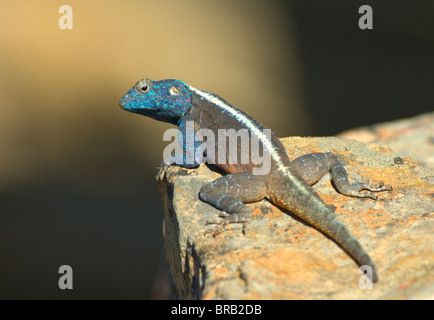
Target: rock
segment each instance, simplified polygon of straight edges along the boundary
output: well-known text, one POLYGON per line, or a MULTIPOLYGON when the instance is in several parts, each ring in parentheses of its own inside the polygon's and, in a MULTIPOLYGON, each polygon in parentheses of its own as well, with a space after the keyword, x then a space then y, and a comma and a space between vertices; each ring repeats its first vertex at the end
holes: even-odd
POLYGON ((384 123, 348 130, 336 136, 359 141, 366 143, 386 144, 399 155, 409 157, 419 161, 422 165, 434 171, 434 112, 431 112, 407 119, 402 119, 384 123))
POLYGON ((183 299, 398 299, 434 299, 434 252, 433 248, 434 214, 434 173, 410 158, 396 155, 390 148, 374 144, 365 144, 340 138, 304 138, 294 137, 281 139, 292 158, 311 152, 334 152, 344 164, 352 180, 369 180, 374 183, 382 181, 393 186, 394 191, 379 193, 379 201, 348 197, 337 193, 329 181, 324 179, 318 182, 314 188, 325 202, 334 208, 337 216, 354 234, 370 255, 378 269, 379 281, 370 289, 359 286, 359 280, 363 277, 354 261, 337 245, 314 228, 287 212, 282 210, 265 200, 248 205, 253 209, 252 221, 245 225, 231 224, 220 234, 213 236, 209 231, 216 227, 205 223, 218 216, 218 210, 198 199, 198 192, 203 185, 222 175, 202 164, 198 169, 188 170, 173 166, 166 171, 166 178, 158 183, 165 213, 165 243, 167 256, 177 297, 183 299))

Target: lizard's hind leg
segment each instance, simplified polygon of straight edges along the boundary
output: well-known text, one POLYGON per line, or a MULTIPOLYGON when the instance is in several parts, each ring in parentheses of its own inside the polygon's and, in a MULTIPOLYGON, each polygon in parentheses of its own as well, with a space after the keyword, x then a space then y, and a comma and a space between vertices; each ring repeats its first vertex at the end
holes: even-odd
POLYGON ((206 202, 222 211, 220 216, 224 221, 218 222, 213 220, 208 222, 215 224, 241 223, 249 220, 251 213, 251 209, 244 203, 255 202, 264 199, 267 190, 266 181, 263 176, 253 175, 252 172, 240 172, 227 175, 211 182, 200 189, 199 196, 202 201, 206 202))
POLYGON ((333 153, 313 153, 296 158, 292 162, 293 167, 304 180, 311 185, 315 183, 329 171, 331 174, 333 183, 339 192, 345 195, 357 197, 367 197, 376 200, 378 199, 377 195, 373 192, 391 191, 392 187, 389 185, 385 185, 381 182, 375 185, 372 185, 366 182, 359 182, 351 184, 348 179, 348 175, 343 165, 342 164, 333 153), (368 190, 364 192, 360 192, 363 190, 368 190))

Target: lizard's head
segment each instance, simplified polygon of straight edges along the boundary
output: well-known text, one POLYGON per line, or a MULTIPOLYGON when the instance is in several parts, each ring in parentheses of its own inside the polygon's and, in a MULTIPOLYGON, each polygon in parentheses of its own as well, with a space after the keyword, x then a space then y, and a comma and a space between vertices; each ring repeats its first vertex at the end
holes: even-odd
POLYGON ((135 84, 133 88, 129 90, 121 100, 120 103, 121 108, 128 111, 141 114, 161 121, 177 124, 184 114, 188 111, 191 106, 191 93, 184 82, 177 80, 169 80, 153 81, 149 79, 142 79, 135 84))

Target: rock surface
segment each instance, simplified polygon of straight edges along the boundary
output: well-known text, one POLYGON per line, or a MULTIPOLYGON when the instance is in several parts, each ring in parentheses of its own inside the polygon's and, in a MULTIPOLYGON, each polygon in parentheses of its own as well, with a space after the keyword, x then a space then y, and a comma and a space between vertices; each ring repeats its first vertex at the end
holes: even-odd
POLYGON ((402 156, 410 157, 418 161, 427 168, 434 170, 434 112, 431 112, 406 119, 402 119, 349 130, 339 134, 338 137, 355 140, 366 143, 387 144, 393 151, 402 156))
POLYGON ((290 213, 282 210, 265 200, 251 204, 253 220, 246 225, 233 224, 226 227, 225 231, 215 236, 208 232, 216 226, 206 224, 207 220, 216 219, 219 211, 198 199, 199 188, 208 182, 221 176, 219 172, 213 171, 203 164, 196 170, 188 170, 173 166, 166 171, 166 178, 158 182, 165 213, 165 238, 166 252, 177 298, 186 299, 398 299, 434 299, 434 173, 408 157, 400 157, 387 147, 374 144, 366 144, 340 138, 304 138, 294 137, 282 139, 290 158, 313 152, 334 152, 344 164, 352 180, 369 180, 374 183, 382 181, 393 186, 394 191, 379 193, 379 201, 348 197, 337 193, 329 181, 324 179, 315 184, 314 189, 327 204, 335 208, 335 214, 354 234, 370 255, 378 269, 379 281, 370 289, 362 289, 358 284, 362 276, 356 264, 332 241, 312 227, 301 221, 290 213))

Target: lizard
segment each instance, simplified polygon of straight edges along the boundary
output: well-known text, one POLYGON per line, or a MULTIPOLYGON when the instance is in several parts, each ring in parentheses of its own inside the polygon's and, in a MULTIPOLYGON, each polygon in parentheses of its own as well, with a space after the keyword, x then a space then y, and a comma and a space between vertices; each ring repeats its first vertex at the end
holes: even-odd
MULTIPOLYGON (((339 245, 359 266, 366 265, 372 267, 372 282, 378 281, 378 275, 374 263, 356 238, 336 216, 333 211, 319 196, 311 186, 329 172, 338 192, 348 196, 377 199, 375 192, 390 191, 392 187, 381 182, 374 186, 366 182, 349 183, 347 171, 334 153, 329 152, 309 154, 290 160, 282 143, 274 134, 264 134, 266 129, 248 114, 231 105, 216 94, 200 90, 180 80, 169 79, 157 81, 142 79, 129 90, 120 101, 121 108, 125 110, 178 126, 178 140, 182 147, 183 155, 175 160, 164 160, 160 170, 160 175, 169 165, 173 164, 186 168, 197 168, 204 158, 196 158, 188 162, 185 154, 192 150, 201 153, 200 141, 186 141, 182 139, 186 134, 187 123, 192 120, 196 134, 200 129, 207 129, 217 134, 219 129, 228 128, 248 130, 250 139, 256 138, 264 152, 268 152, 270 159, 270 169, 266 174, 254 174, 254 170, 258 165, 251 159, 246 163, 242 163, 238 160, 234 163, 213 161, 213 163, 227 174, 201 187, 198 195, 201 200, 219 209, 222 224, 248 222, 252 210, 245 204, 266 199, 277 206, 294 214, 326 235, 339 245)), ((218 157, 217 152, 214 157, 218 157)))

